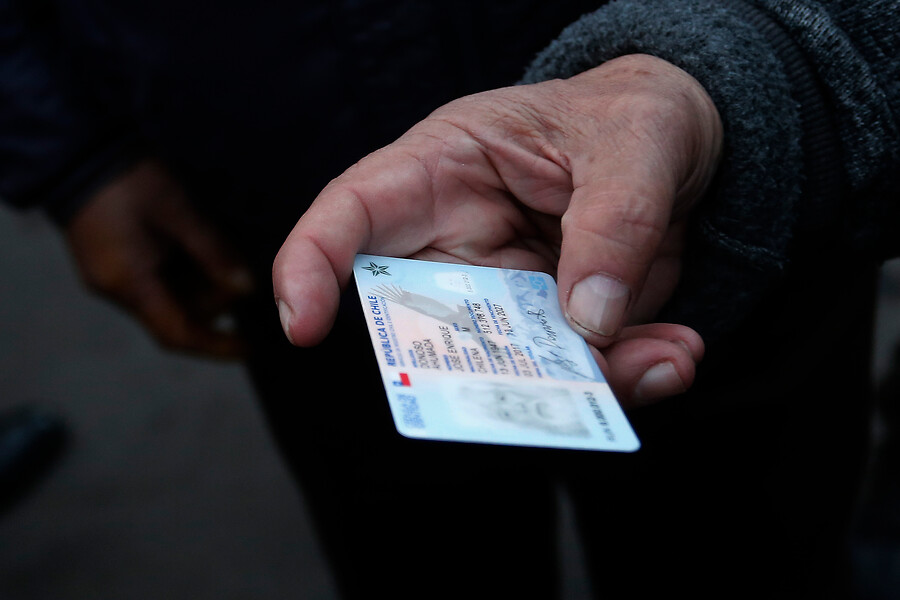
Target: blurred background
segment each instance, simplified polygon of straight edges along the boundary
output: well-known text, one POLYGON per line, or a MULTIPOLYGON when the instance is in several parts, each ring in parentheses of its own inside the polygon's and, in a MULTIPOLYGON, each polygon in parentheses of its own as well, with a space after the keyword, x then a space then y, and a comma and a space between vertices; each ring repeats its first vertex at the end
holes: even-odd
POLYGON ((0 596, 3 600, 110 598, 220 598, 333 598, 329 579, 311 537, 302 502, 273 447, 241 367, 163 353, 128 317, 84 292, 57 231, 38 214, 22 215, 2 210, 0 220, 0 411, 26 404, 61 416, 67 430, 67 442, 54 468, 29 493, 0 515, 0 596))
MULTIPOLYGON (((40 215, 0 212, 0 412, 27 405, 58 415, 66 427, 66 445, 47 474, 0 514, 0 596, 3 600, 109 598, 149 599, 168 598, 212 599, 269 598, 334 599, 333 585, 315 544, 301 495, 293 485, 267 433, 241 367, 165 354, 124 315, 86 293, 77 279, 58 233, 40 215)), ((861 598, 890 598, 900 594, 899 496, 893 474, 899 472, 889 452, 873 463, 856 551, 861 598)), ((890 380, 900 329, 900 262, 891 262, 884 269, 873 378, 878 383, 890 380)), ((572 537, 569 512, 561 514, 566 599, 579 600, 589 594, 578 567, 578 549, 572 537)), ((873 424, 881 442, 890 441, 888 423, 882 418, 873 424)))

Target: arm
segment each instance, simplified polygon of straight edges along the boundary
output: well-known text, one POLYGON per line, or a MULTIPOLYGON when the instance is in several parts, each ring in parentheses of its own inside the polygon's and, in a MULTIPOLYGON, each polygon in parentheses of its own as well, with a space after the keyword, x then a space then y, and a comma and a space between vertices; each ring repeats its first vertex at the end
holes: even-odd
POLYGON ((724 160, 714 188, 695 213, 691 233, 691 254, 678 291, 661 317, 694 326, 709 343, 727 334, 790 268, 791 249, 838 243, 871 261, 898 251, 890 248, 886 215, 897 206, 890 199, 890 186, 896 186, 898 86, 897 2, 803 3, 774 0, 716 2, 699 0, 677 2, 615 2, 573 24, 531 65, 526 82, 569 76, 627 52, 641 51, 661 57, 691 73, 707 90, 721 113, 725 135, 724 160))
MULTIPOLYGON (((501 90, 444 107, 478 120, 479 111, 519 106, 535 128, 562 123, 559 138, 586 141, 588 173, 600 173, 597 178, 578 176, 576 155, 540 135, 525 134, 538 142, 537 151, 517 148, 493 157, 496 148, 483 143, 490 132, 510 138, 510 128, 494 113, 487 132, 453 126, 470 134, 468 140, 432 128, 448 118, 443 108, 393 145, 357 164, 325 190, 285 243, 274 266, 275 290, 287 335, 298 344, 313 343, 327 333, 352 254, 359 250, 492 264, 555 268, 557 257, 562 303, 572 323, 598 348, 604 347, 612 382, 618 369, 647 369, 642 352, 660 340, 649 334, 637 340, 628 339, 630 328, 616 330, 630 316, 646 321, 663 305, 659 318, 690 324, 711 340, 727 335, 789 266, 790 248, 799 241, 817 244, 832 234, 848 194, 839 187, 830 190, 817 176, 832 172, 833 156, 855 142, 850 132, 818 122, 837 111, 810 61, 810 56, 770 14, 750 4, 701 2, 621 2, 606 6, 568 29, 532 66, 521 95, 511 98, 501 90), (646 166, 654 148, 628 146, 627 139, 642 138, 647 129, 666 130, 691 145, 691 136, 659 115, 663 105, 652 102, 634 115, 627 102, 614 102, 618 114, 603 107, 540 101, 549 77, 585 82, 579 73, 594 77, 622 55, 640 51, 664 58, 699 78, 723 116, 726 145, 715 185, 692 214, 688 251, 677 231, 686 225, 671 200, 676 191, 646 192, 674 171, 684 176, 684 146, 638 177, 618 177, 619 169, 646 166), (482 229, 477 251, 460 253, 459 240, 447 238, 455 219, 434 209, 435 191, 448 189, 434 159, 471 145, 482 148, 506 198, 525 205, 530 218, 534 210, 562 218, 562 233, 542 232, 550 250, 535 260, 534 233, 511 232, 520 247, 497 254, 497 227, 482 229), (653 200, 640 203, 648 220, 625 218, 614 207, 635 206, 627 197, 653 200), (553 120, 559 108, 588 117, 585 124, 553 120), (525 160, 527 175, 513 170, 499 174, 514 155, 525 160), (538 189, 554 196, 555 202, 537 202, 528 196, 538 189), (412 142, 416 138, 432 142, 434 155, 412 142), (408 171, 395 168, 412 157, 417 164, 408 171), (587 296, 575 291, 578 283, 589 282, 587 296), (563 170, 562 185, 547 184, 563 170), (638 229, 657 232, 656 238, 635 233, 638 229), (610 128, 591 129, 597 122, 609 124, 610 128), (682 255, 688 268, 679 275, 682 255), (615 323, 607 332, 597 324, 615 323), (586 307, 594 316, 578 317, 586 307), (562 236, 560 254, 552 252, 562 236)), ((670 355, 685 388, 694 372, 670 355)), ((451 161, 472 173, 476 163, 468 155, 451 161)), ((882 153, 881 173, 891 172, 891 153, 882 153)), ((617 392, 627 400, 634 390, 621 382, 617 392)), ((889 141, 892 129, 884 126, 877 136, 889 141)), ((839 174, 847 176, 850 162, 840 162, 839 174)), ((888 4, 873 2, 866 5, 890 12, 888 4)), ((460 219, 465 205, 451 203, 460 219)), ((679 207, 690 210, 697 197, 679 207)), ((687 362, 700 356, 690 351, 687 362)), ((666 395, 661 385, 655 398, 666 395)))
POLYGON ((635 314, 647 321, 665 301, 678 278, 686 215, 708 185, 719 157, 721 130, 715 108, 696 80, 661 59, 627 55, 568 79, 495 90, 460 99, 440 108, 391 145, 365 158, 326 187, 296 226, 274 261, 274 283, 285 332, 298 345, 312 345, 327 335, 357 252, 539 270, 554 274, 559 282, 560 302, 571 324, 599 351, 595 355, 621 400, 632 405, 686 390, 703 351, 700 339, 690 329, 676 325, 622 327, 635 314))

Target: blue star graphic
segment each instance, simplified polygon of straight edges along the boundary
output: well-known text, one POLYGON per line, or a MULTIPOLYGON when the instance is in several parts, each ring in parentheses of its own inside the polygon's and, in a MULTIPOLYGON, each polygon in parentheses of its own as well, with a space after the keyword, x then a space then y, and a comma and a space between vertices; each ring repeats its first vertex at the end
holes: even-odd
POLYGON ((370 262, 369 266, 362 268, 371 272, 373 276, 385 275, 389 276, 391 275, 388 271, 388 266, 380 266, 374 263, 375 262, 370 262))

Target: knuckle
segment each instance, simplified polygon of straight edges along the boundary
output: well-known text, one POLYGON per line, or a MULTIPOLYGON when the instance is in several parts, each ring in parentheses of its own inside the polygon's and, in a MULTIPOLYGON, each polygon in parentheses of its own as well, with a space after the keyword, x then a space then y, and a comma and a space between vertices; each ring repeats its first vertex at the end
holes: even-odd
POLYGON ((693 123, 692 115, 683 98, 676 92, 668 90, 644 88, 630 91, 612 100, 610 107, 610 115, 617 130, 630 132, 634 138, 642 144, 666 145, 670 139, 681 139, 690 133, 690 124, 693 123))
POLYGON ((593 248, 593 256, 600 257, 612 273, 642 273, 658 250, 665 233, 666 225, 660 218, 653 202, 642 196, 629 196, 628 201, 607 205, 594 205, 574 214, 565 214, 563 226, 564 243, 583 248, 593 248))
POLYGON ((663 217, 658 203, 652 196, 632 191, 624 198, 618 199, 614 202, 592 202, 575 211, 569 211, 562 216, 562 226, 564 234, 574 231, 583 231, 617 239, 634 240, 661 239, 665 232, 667 222, 663 217))
POLYGON ((659 217, 659 209, 656 203, 645 196, 637 195, 630 197, 629 201, 617 206, 614 216, 615 230, 630 238, 640 239, 653 238, 661 238, 665 228, 664 224, 659 217))

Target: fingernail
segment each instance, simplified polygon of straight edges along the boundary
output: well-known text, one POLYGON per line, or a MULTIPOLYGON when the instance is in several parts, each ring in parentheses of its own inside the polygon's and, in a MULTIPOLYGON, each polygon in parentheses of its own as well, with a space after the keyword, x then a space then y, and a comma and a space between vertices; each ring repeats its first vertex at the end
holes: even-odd
POLYGON ((292 310, 283 300, 279 299, 277 303, 280 321, 284 332, 289 341, 293 344, 293 340, 290 331, 290 324, 292 317, 292 310))
POLYGON ((687 391, 672 362, 663 362, 650 367, 641 378, 635 388, 632 398, 638 402, 657 399, 667 396, 676 395, 687 391))
POLYGON ((613 335, 620 329, 630 297, 630 291, 621 281, 602 274, 597 274, 586 278, 575 285, 569 297, 567 311, 570 318, 582 327, 600 335, 607 336, 613 335))

